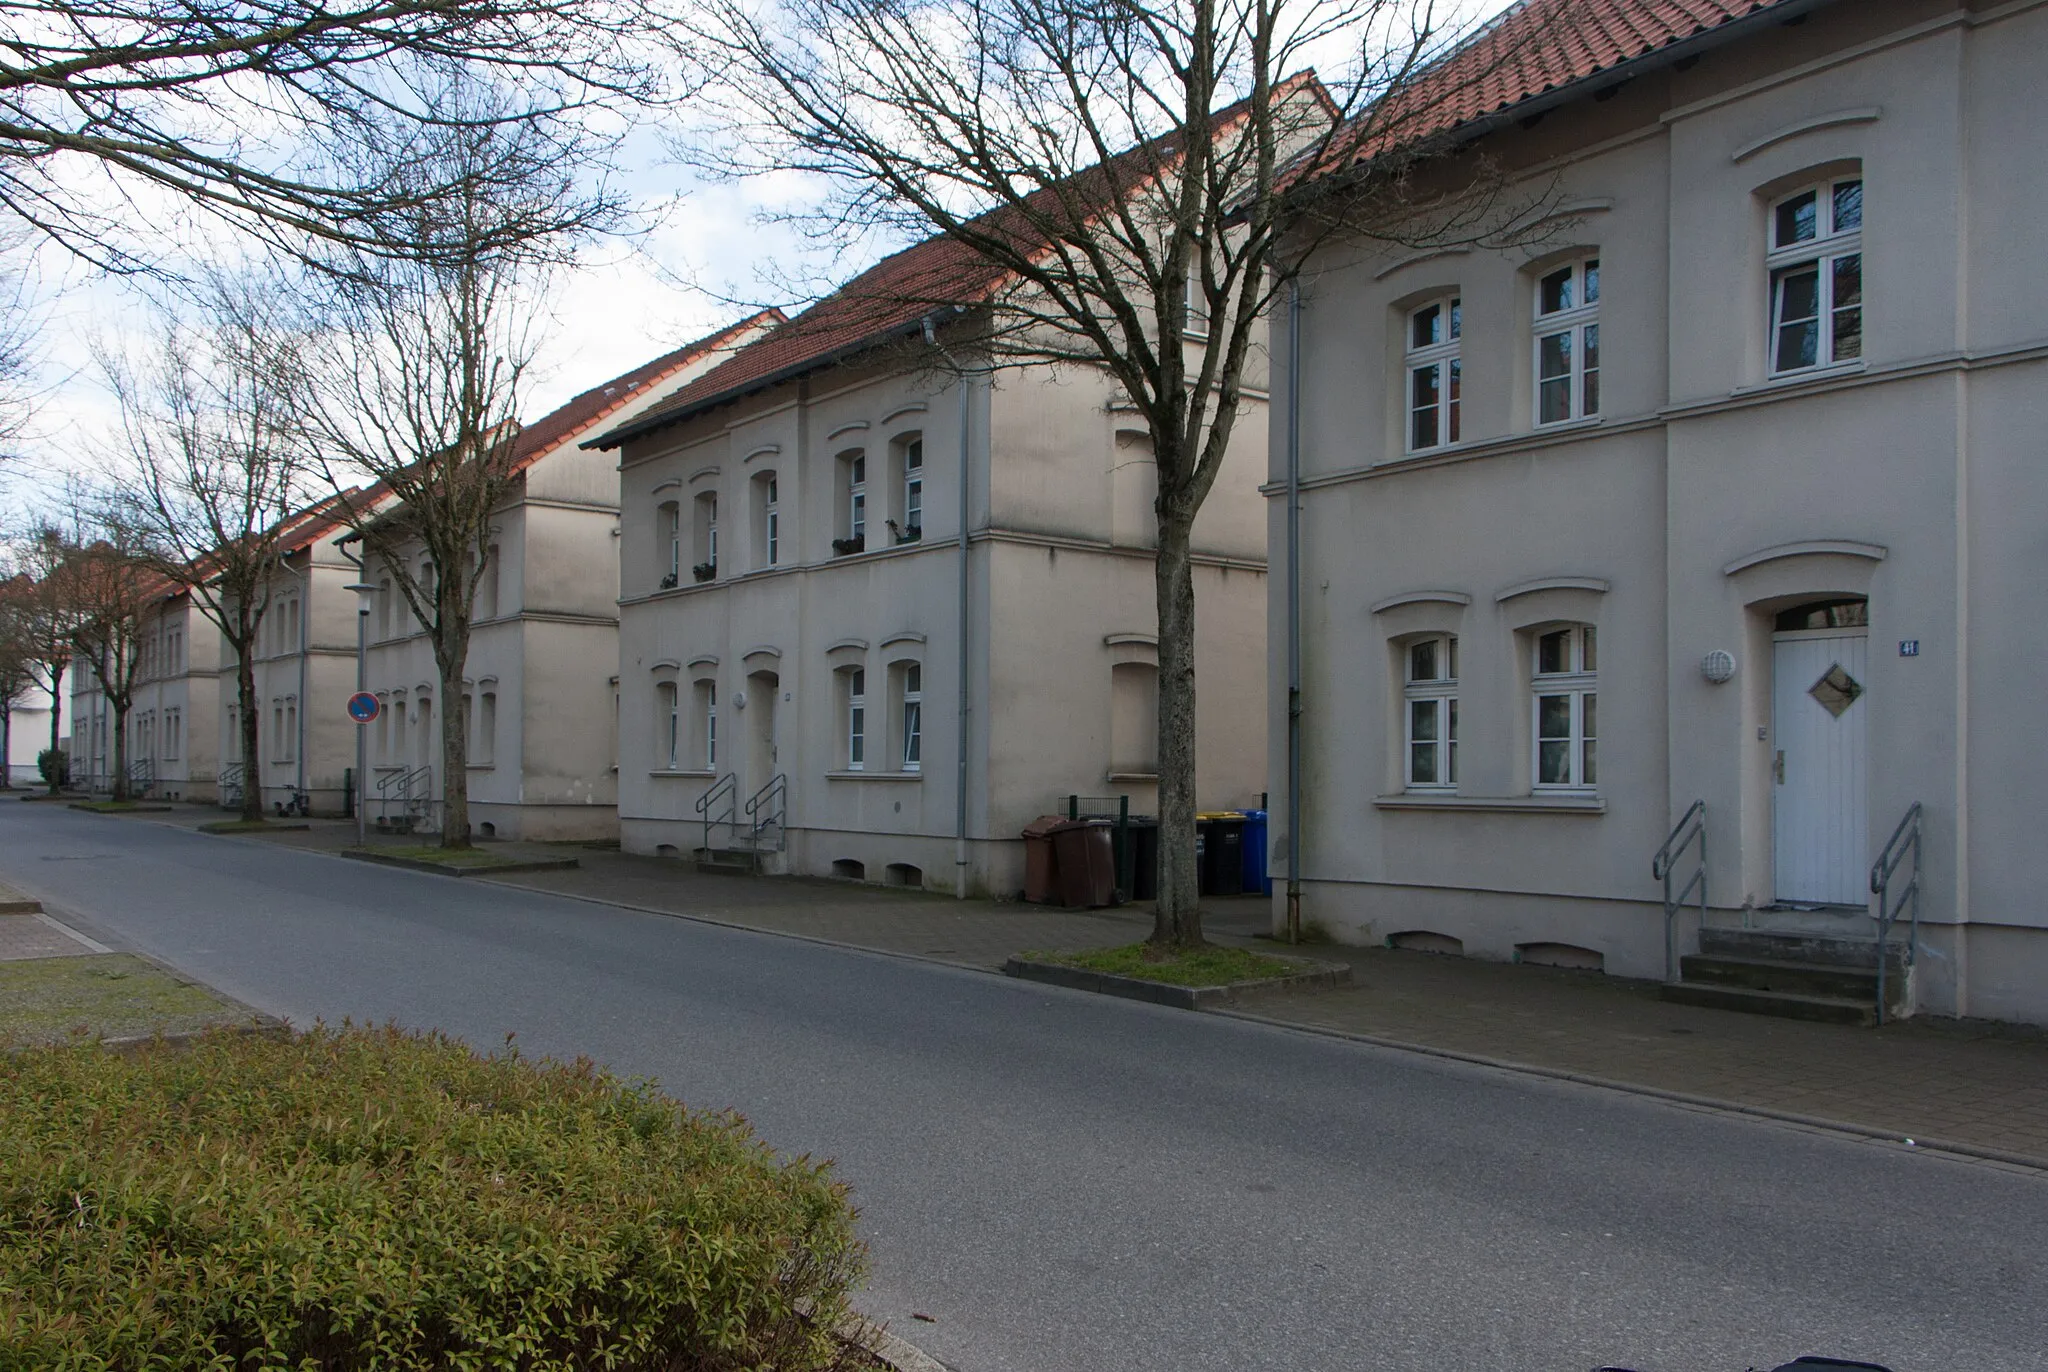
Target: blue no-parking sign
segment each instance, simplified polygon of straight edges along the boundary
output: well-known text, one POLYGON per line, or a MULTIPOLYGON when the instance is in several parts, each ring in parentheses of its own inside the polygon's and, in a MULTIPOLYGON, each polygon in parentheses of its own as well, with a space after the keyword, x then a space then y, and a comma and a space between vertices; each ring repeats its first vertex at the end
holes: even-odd
POLYGON ((381 705, 375 696, 368 692, 357 692, 349 697, 346 707, 348 715, 358 724, 367 724, 374 721, 381 712, 381 705))

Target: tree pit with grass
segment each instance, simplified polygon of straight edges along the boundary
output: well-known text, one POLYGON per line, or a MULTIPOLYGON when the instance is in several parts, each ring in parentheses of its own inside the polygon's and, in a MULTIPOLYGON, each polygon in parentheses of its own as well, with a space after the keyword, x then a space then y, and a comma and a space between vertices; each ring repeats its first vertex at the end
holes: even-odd
POLYGON ((1028 953, 1025 957, 1095 972, 1188 987, 1210 987, 1297 976, 1304 970, 1300 963, 1238 948, 1205 943, 1186 948, 1146 942, 1077 952, 1028 953))

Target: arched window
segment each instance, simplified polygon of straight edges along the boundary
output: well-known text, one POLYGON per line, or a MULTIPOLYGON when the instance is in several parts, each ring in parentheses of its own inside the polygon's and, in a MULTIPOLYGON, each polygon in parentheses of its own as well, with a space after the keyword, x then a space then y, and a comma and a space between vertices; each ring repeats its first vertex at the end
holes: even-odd
POLYGON ((1589 257, 1560 266, 1540 277, 1535 284, 1535 372, 1536 424, 1547 425, 1591 417, 1599 413, 1599 337, 1600 263, 1598 257, 1589 257))
POLYGON ((1863 225, 1863 183, 1860 175, 1811 184, 1773 202, 1770 208, 1770 365, 1773 376, 1855 361, 1863 356, 1861 233, 1863 225))
POLYGON ((1533 742, 1533 785, 1539 789, 1589 789, 1597 785, 1597 640, 1594 626, 1573 624, 1536 632, 1532 678, 1533 742))
POLYGON ((1461 434, 1462 365, 1461 361, 1462 297, 1452 293, 1412 310, 1407 317, 1405 362, 1407 382, 1408 450, 1415 453, 1458 442, 1461 434))
POLYGON ((1405 666, 1404 711, 1406 785, 1411 789, 1454 789, 1457 782, 1458 694, 1458 641, 1456 635, 1436 635, 1409 641, 1403 654, 1405 666))

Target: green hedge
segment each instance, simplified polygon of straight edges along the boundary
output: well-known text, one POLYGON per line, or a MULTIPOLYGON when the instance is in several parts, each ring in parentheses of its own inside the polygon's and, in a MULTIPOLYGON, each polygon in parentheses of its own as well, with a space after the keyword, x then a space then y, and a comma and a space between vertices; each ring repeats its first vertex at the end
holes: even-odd
POLYGON ((661 1369, 665 1372, 778 1372, 854 1366, 831 1333, 864 1260, 844 1191, 821 1164, 779 1161, 737 1117, 695 1114, 648 1088, 625 1085, 585 1063, 533 1065, 510 1053, 485 1058, 444 1037, 346 1028, 283 1039, 229 1034, 122 1056, 88 1044, 0 1055, 0 1367, 50 1369, 661 1369))

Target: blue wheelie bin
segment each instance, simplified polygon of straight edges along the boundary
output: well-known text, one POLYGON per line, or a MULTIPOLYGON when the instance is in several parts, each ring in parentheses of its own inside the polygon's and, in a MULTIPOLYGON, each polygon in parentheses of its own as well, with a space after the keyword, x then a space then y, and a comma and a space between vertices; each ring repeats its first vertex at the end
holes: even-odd
POLYGON ((1245 820, 1242 848, 1242 885, 1244 893, 1270 895, 1273 888, 1269 868, 1269 813, 1265 810, 1249 809, 1240 812, 1245 820))

